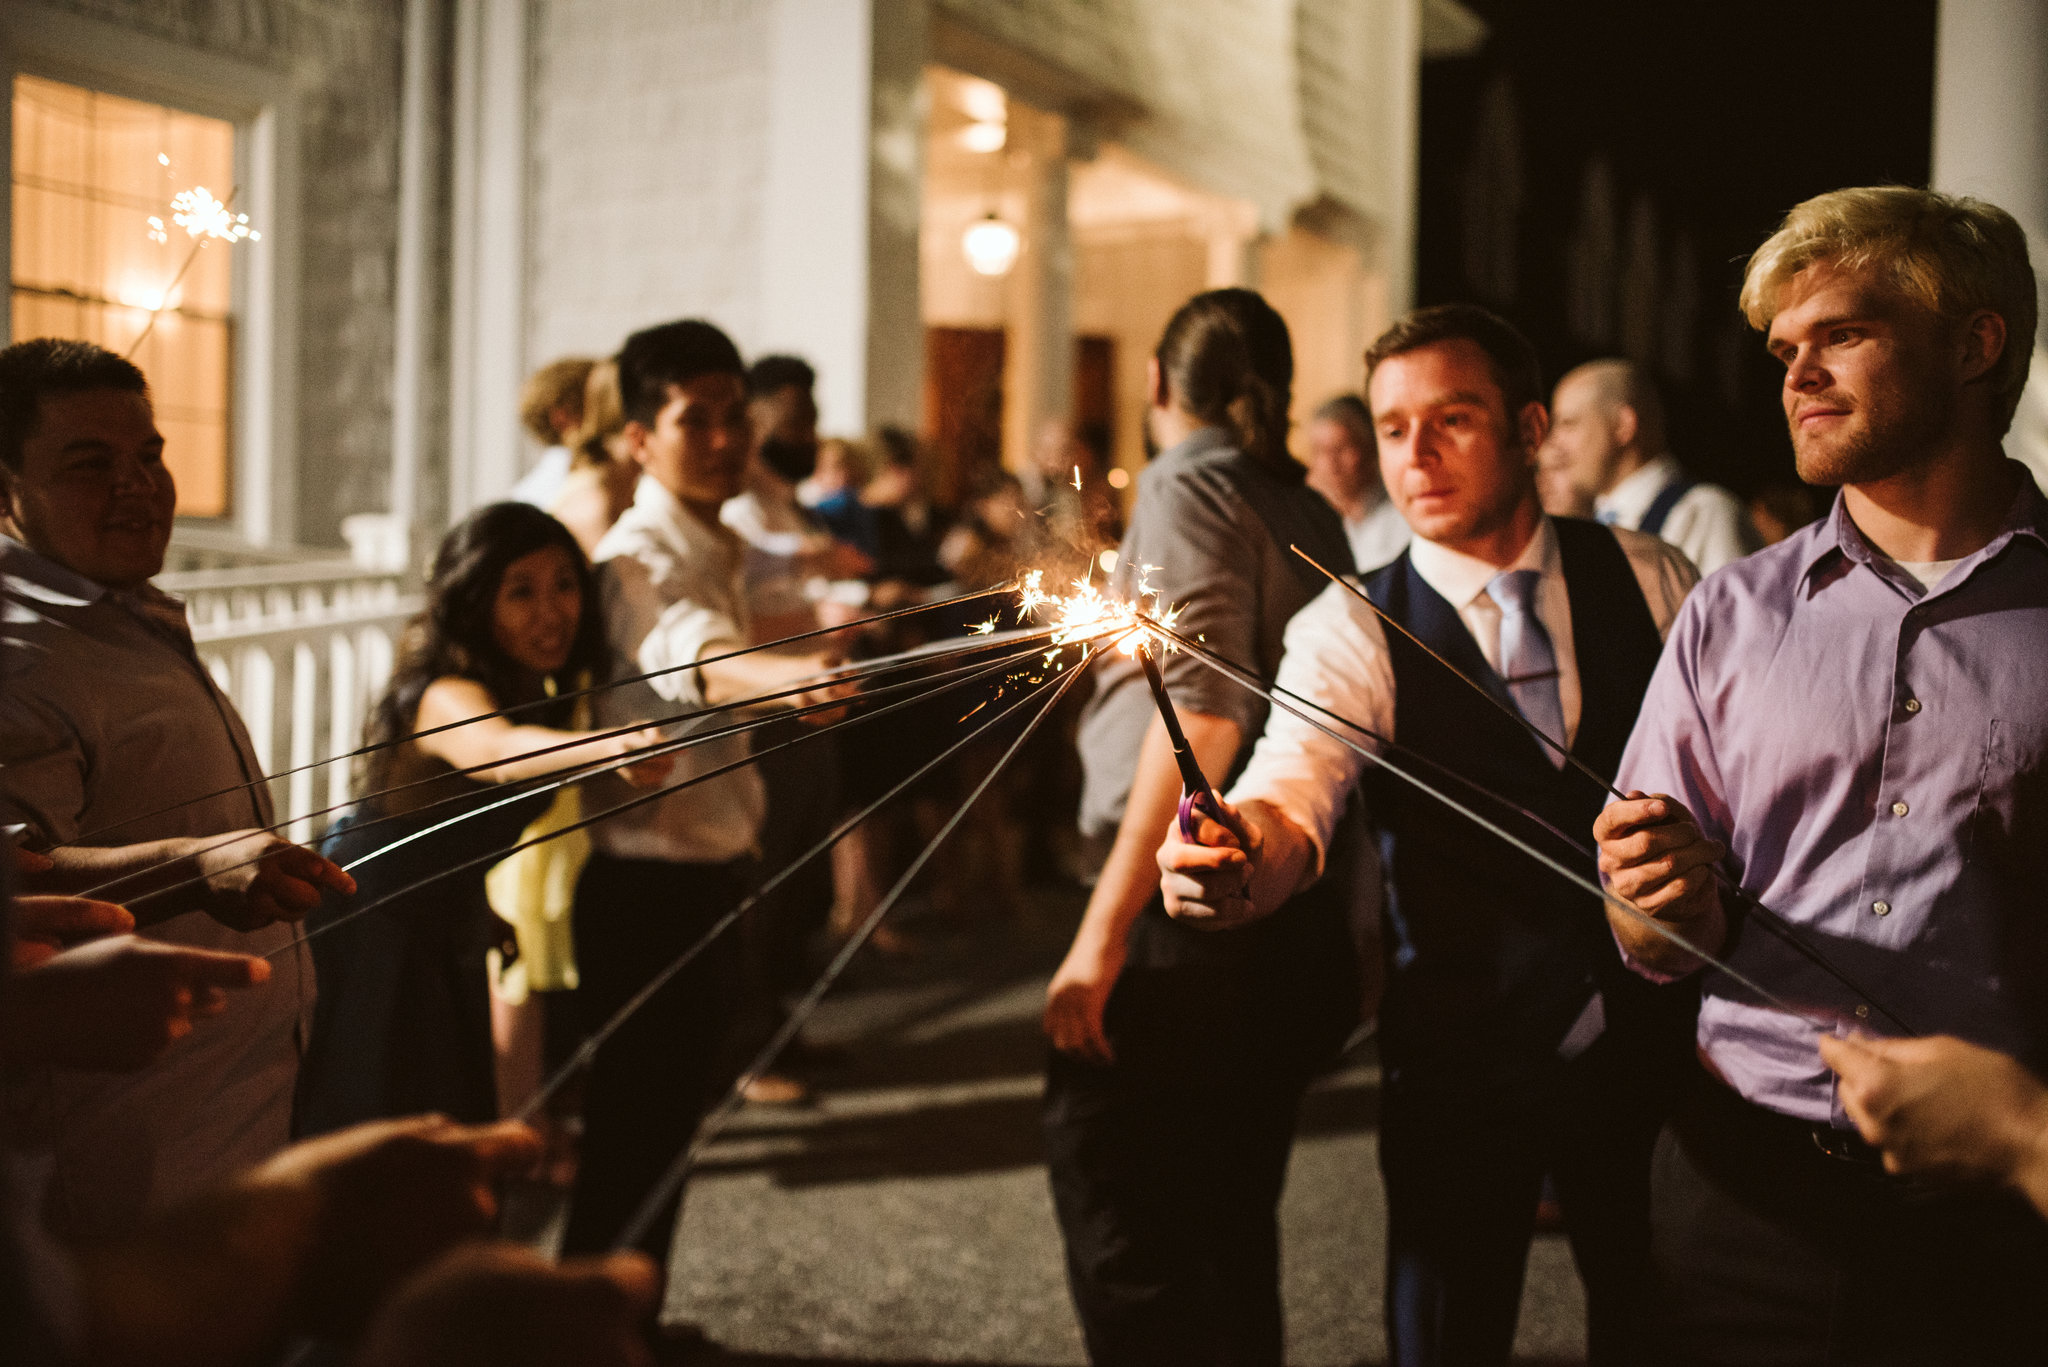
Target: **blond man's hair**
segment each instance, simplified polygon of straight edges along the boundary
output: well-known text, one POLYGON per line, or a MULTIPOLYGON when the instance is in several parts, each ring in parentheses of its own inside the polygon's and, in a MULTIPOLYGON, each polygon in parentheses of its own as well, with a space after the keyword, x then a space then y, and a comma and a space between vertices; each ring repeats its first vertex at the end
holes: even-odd
POLYGON ((1902 186, 1843 188, 1799 203, 1749 260, 1738 303, 1751 326, 1766 332, 1777 312, 1781 289, 1809 266, 1825 262, 1847 270, 1877 269, 1905 295, 1942 318, 1957 322, 1982 309, 1999 314, 2006 326, 2005 349, 1987 377, 2000 407, 2001 431, 2009 427, 2028 376, 2037 322, 2038 298, 2024 231, 2007 211, 1979 199, 1902 186))
POLYGON ((566 435, 556 431, 552 414, 558 409, 566 407, 580 415, 586 381, 595 362, 588 357, 570 357, 552 361, 533 372, 522 386, 519 401, 519 413, 522 424, 536 441, 544 445, 553 445, 566 435))

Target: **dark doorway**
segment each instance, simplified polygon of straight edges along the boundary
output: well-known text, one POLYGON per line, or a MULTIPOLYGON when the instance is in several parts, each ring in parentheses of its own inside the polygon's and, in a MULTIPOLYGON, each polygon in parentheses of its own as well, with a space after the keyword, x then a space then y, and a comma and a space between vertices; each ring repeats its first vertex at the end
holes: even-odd
POLYGON ((1005 333, 1000 329, 927 327, 921 437, 936 461, 934 497, 944 506, 955 507, 974 493, 980 481, 1001 467, 1005 333))

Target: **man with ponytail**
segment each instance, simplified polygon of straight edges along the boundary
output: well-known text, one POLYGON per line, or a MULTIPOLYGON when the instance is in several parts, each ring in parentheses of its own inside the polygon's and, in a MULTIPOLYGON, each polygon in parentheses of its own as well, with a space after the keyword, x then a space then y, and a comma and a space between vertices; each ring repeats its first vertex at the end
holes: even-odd
MULTIPOLYGON (((1051 985, 1044 1021, 1053 1044, 1044 1110, 1048 1157, 1075 1304, 1093 1363, 1278 1367, 1283 1353, 1276 1212, 1301 1095, 1314 1071, 1330 1062, 1357 1019, 1359 977, 1337 879, 1266 924, 1217 935, 1175 924, 1163 913, 1151 853, 1181 794, 1178 770, 1139 664, 1116 655, 1104 661, 1082 729, 1084 828, 1116 839, 1071 950, 1051 985)), ((1256 292, 1228 288, 1195 296, 1172 317, 1149 367, 1148 435, 1161 453, 1144 473, 1114 583, 1119 594, 1135 598, 1141 581, 1180 611, 1180 627, 1225 656, 1270 678, 1288 620, 1319 591, 1321 579, 1287 548, 1296 543, 1327 563, 1350 566, 1342 525, 1286 451, 1293 360, 1285 322, 1256 292)), ((1206 773, 1219 784, 1239 769, 1265 719, 1265 703, 1182 653, 1160 661, 1188 737, 1206 773)))
MULTIPOLYGON (((1387 851, 1386 986, 1378 1014, 1383 1080, 1379 1151, 1388 1205, 1387 1328, 1393 1364, 1507 1364, 1540 1189, 1553 1176, 1587 1294, 1590 1364, 1656 1361, 1643 1337, 1649 1277, 1649 1167, 1667 1095, 1688 1066, 1692 1001, 1684 988, 1654 987, 1626 970, 1595 904, 1524 855, 1479 837, 1461 818, 1296 717, 1275 711, 1219 822, 1204 821, 1193 842, 1170 830, 1158 854, 1167 911, 1191 925, 1259 924, 1319 877, 1345 804, 1362 799, 1387 851)), ((1474 305, 1443 305, 1408 314, 1366 352, 1367 389, 1384 483, 1415 534, 1409 550, 1363 582, 1370 599, 1441 658, 1437 660, 1334 584, 1290 624, 1278 684, 1517 804, 1519 812, 1487 811, 1533 844, 1592 876, 1596 865, 1583 843, 1604 793, 1452 674, 1448 659, 1597 772, 1614 772, 1677 607, 1698 576, 1681 554, 1651 536, 1541 513, 1533 467, 1547 424, 1534 349, 1509 323, 1474 305)))

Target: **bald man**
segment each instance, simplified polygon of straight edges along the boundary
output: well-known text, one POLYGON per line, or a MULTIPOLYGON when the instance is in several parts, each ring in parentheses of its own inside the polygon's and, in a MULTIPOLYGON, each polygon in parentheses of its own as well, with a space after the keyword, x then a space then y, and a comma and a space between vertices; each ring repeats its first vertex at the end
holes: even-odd
POLYGON ((1578 499, 1590 499, 1597 521, 1655 535, 1680 548, 1704 575, 1759 548, 1762 544, 1740 501, 1726 489, 1693 479, 1666 449, 1662 404, 1649 377, 1629 361, 1613 359, 1588 362, 1567 373, 1555 388, 1552 425, 1538 462, 1571 486, 1578 499))

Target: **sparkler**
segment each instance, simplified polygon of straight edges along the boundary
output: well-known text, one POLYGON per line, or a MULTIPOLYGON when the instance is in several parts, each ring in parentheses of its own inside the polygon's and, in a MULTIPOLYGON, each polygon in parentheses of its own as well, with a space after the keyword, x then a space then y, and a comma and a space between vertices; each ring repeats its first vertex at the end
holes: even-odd
POLYGON ((1193 843, 1197 837, 1199 817, 1205 814, 1220 824, 1228 824, 1206 777, 1185 736, 1154 656, 1154 650, 1149 643, 1139 651, 1138 657, 1154 698, 1182 778, 1183 792, 1178 808, 1178 823, 1184 839, 1193 843))
MULTIPOLYGON (((173 196, 173 222, 193 238, 193 245, 179 269, 161 294, 162 305, 151 310, 148 323, 123 355, 130 360, 151 334, 163 312, 173 307, 170 300, 208 240, 221 240, 231 245, 242 240, 260 241, 261 233, 248 227, 247 214, 230 214, 229 207, 239 193, 239 186, 232 189, 226 200, 216 200, 205 186, 197 186, 173 196)), ((168 241, 168 235, 160 217, 150 216, 150 238, 160 243, 168 241)), ((168 158, 160 153, 158 161, 168 167, 168 158)))

